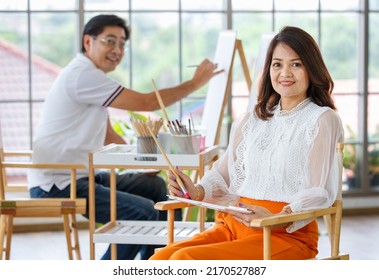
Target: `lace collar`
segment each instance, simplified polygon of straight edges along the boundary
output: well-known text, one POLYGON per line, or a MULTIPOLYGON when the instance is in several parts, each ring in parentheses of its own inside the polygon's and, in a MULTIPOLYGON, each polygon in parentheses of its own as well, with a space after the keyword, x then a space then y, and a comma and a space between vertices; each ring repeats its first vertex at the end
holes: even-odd
POLYGON ((290 110, 281 110, 280 101, 275 109, 275 115, 279 117, 281 117, 292 116, 296 114, 304 108, 310 103, 311 103, 311 99, 312 98, 308 97, 298 104, 297 106, 290 110))

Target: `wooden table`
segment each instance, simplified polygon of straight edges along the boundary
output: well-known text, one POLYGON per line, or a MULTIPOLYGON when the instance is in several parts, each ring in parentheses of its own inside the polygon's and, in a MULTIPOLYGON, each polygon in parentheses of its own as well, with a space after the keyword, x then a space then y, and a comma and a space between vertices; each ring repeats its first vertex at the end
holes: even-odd
MULTIPOLYGON (((100 242, 106 242, 111 244, 111 258, 116 259, 117 254, 116 247, 116 243, 123 243, 125 236, 117 230, 126 221, 117 221, 116 198, 116 169, 122 168, 129 169, 149 169, 168 170, 169 168, 162 154, 136 154, 136 146, 110 144, 89 154, 89 217, 90 239, 90 259, 95 260, 95 243, 100 242), (111 213, 110 222, 103 226, 99 229, 95 229, 95 184, 94 180, 95 174, 95 169, 105 169, 110 171, 111 213)), ((211 165, 218 158, 219 152, 218 146, 213 146, 207 148, 198 154, 167 154, 168 158, 174 166, 178 166, 184 170, 196 170, 200 179, 204 175, 205 167, 211 165)), ((157 223, 153 221, 142 221, 146 223, 157 223)), ((150 236, 152 240, 156 237, 150 236)), ((130 239, 129 241, 124 243, 130 243, 130 239)))

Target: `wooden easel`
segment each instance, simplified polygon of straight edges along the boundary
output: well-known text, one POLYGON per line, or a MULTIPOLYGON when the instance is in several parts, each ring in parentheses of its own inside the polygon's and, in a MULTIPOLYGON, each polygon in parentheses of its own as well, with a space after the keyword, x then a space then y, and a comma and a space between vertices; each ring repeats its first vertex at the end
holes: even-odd
POLYGON ((238 52, 240 59, 242 68, 246 83, 247 83, 248 92, 252 91, 251 90, 252 84, 252 80, 250 76, 249 70, 246 59, 242 44, 242 40, 236 39, 235 44, 232 60, 232 61, 229 72, 227 83, 226 92, 224 95, 224 99, 222 108, 222 112, 219 119, 218 123, 217 136, 216 134, 215 144, 218 144, 220 136, 222 121, 224 115, 224 111, 229 98, 232 86, 232 73, 236 52, 238 52))

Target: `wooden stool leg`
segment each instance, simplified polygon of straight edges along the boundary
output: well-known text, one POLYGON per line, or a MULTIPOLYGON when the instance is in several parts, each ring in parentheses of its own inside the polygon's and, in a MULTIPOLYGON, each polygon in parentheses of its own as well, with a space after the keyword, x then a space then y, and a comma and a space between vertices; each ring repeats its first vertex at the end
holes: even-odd
POLYGON ((327 230, 328 236, 330 241, 332 241, 332 228, 331 228, 332 226, 331 215, 324 215, 323 217, 325 225, 327 230))
POLYGON ((64 222, 64 229, 66 237, 68 252, 69 260, 73 260, 72 247, 71 237, 70 228, 69 218, 69 214, 63 214, 64 222))
POLYGON ((264 254, 263 259, 266 260, 270 260, 271 258, 271 230, 270 226, 266 226, 263 228, 264 236, 263 244, 264 250, 264 254))
POLYGON ((193 210, 192 211, 192 207, 187 207, 183 209, 182 212, 182 221, 190 221, 191 218, 191 214, 193 210))
POLYGON ((10 259, 10 253, 11 245, 13 230, 13 215, 8 215, 7 228, 6 240, 5 253, 5 259, 8 260, 10 259))
POLYGON ((167 222, 168 225, 167 230, 167 238, 168 236, 167 244, 170 244, 174 242, 174 211, 173 209, 169 209, 167 212, 168 217, 167 222))
POLYGON ((81 260, 81 256, 79 242, 78 230, 77 225, 76 218, 76 214, 71 214, 71 227, 74 243, 74 247, 73 247, 75 251, 76 258, 77 260, 81 260))
POLYGON ((6 234, 6 224, 7 226, 6 219, 6 215, 1 215, 0 226, 0 243, 1 247, 0 258, 1 261, 3 258, 3 253, 5 252, 5 248, 6 248, 4 243, 6 234))

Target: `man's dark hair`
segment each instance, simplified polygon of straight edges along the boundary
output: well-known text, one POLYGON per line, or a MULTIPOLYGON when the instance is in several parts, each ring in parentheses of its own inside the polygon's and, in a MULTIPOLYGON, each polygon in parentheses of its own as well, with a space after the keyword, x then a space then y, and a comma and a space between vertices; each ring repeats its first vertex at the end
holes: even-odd
POLYGON ((102 33, 105 27, 112 26, 117 26, 123 28, 125 32, 125 39, 128 40, 130 36, 130 30, 128 26, 127 25, 125 20, 115 15, 110 15, 103 14, 96 16, 89 20, 85 26, 83 31, 82 38, 82 50, 83 54, 85 51, 84 44, 83 46, 83 41, 84 35, 87 35, 96 36, 102 33))

